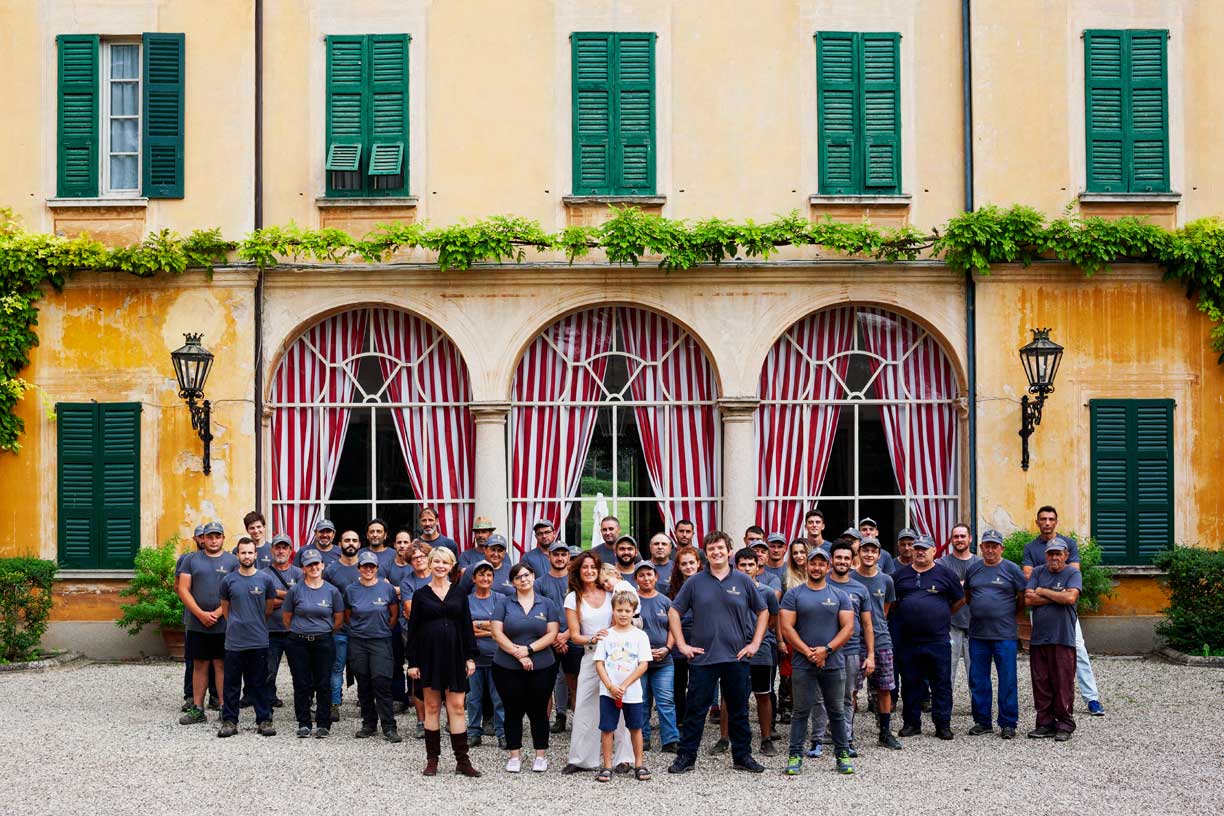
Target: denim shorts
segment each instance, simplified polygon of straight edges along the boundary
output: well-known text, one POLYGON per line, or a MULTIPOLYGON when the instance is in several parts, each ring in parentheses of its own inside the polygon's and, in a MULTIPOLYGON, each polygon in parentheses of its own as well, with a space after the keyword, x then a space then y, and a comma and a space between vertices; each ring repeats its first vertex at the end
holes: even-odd
POLYGON ((640 730, 643 726, 645 718, 644 703, 623 703, 619 708, 615 700, 609 696, 600 694, 600 705, 599 728, 600 732, 612 732, 616 730, 623 711, 626 728, 630 730, 640 730))

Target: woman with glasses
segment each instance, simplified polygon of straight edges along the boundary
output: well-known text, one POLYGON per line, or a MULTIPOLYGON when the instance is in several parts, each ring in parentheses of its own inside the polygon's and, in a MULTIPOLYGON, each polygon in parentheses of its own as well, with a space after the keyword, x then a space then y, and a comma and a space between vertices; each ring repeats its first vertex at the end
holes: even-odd
POLYGON ((470 762, 465 713, 465 696, 469 689, 468 677, 474 672, 477 649, 466 595, 457 582, 459 572, 454 553, 447 547, 438 547, 431 552, 428 559, 430 581, 412 595, 411 613, 406 630, 406 654, 411 678, 419 680, 423 691, 425 714, 424 729, 427 759, 423 775, 436 776, 440 752, 440 710, 445 699, 452 750, 456 759, 455 773, 470 777, 480 777, 480 773, 470 762))
POLYGON ((391 584, 379 577, 379 557, 373 552, 365 549, 358 557, 358 580, 345 588, 345 621, 349 626, 348 665, 356 680, 362 725, 355 733, 356 738, 366 738, 377 734, 380 722, 385 740, 395 743, 401 742, 394 716, 392 693, 393 656, 392 637, 398 614, 397 594, 391 584))
POLYGON ((555 603, 534 589, 535 574, 527 563, 517 563, 508 572, 516 594, 500 599, 491 622, 492 636, 499 648, 493 659, 492 677, 504 708, 504 732, 509 758, 505 767, 509 773, 521 772, 522 723, 525 714, 529 719, 535 756, 531 771, 540 773, 548 770, 546 751, 549 745, 548 703, 555 681, 557 665, 552 646, 560 629, 560 615, 555 603))
MULTIPOLYGON (((412 541, 407 554, 409 567, 402 571, 399 595, 402 604, 401 629, 405 627, 411 616, 412 598, 416 591, 430 582, 430 575, 428 565, 429 557, 432 547, 418 539, 412 541)), ((423 739, 425 735, 425 711, 423 693, 419 680, 406 677, 406 696, 413 707, 417 716, 417 724, 413 736, 418 739, 423 739)))
POLYGON ((316 549, 303 550, 301 561, 304 574, 303 580, 291 587, 282 602, 281 611, 283 625, 289 632, 286 648, 294 689, 294 710, 298 725, 297 736, 301 738, 311 737, 311 706, 315 704, 315 738, 329 737, 331 724, 331 672, 335 654, 334 632, 341 627, 344 616, 344 601, 338 589, 332 584, 323 580, 323 558, 316 549))

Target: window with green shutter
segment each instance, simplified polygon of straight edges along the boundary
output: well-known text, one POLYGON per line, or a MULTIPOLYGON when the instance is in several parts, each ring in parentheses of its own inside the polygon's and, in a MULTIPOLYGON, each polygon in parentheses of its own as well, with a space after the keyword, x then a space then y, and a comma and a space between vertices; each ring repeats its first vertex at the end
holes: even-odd
POLYGON ((149 198, 182 198, 184 193, 184 136, 183 111, 185 35, 172 33, 144 33, 140 39, 116 37, 103 39, 96 35, 61 35, 57 37, 58 100, 57 111, 57 197, 69 198, 143 195, 149 198))
POLYGON ((1168 31, 1159 30, 1089 30, 1084 33, 1086 113, 1087 191, 1103 193, 1157 193, 1170 192, 1167 60, 1168 31))
POLYGON ((819 190, 822 195, 895 195, 901 192, 901 139, 899 33, 818 32, 816 36, 818 97, 819 190))
POLYGON ((408 194, 408 45, 411 38, 406 34, 383 35, 335 35, 327 37, 326 186, 327 197, 357 197, 402 196, 408 194))
POLYGON ((1150 564, 1156 554, 1173 546, 1173 492, 1174 484, 1173 447, 1173 422, 1174 402, 1170 400, 1102 400, 1090 400, 1091 426, 1091 509, 1092 534, 1101 548, 1104 562, 1115 564, 1150 564))
POLYGON ((577 32, 572 35, 573 185, 574 195, 654 195, 656 191, 655 84, 654 46, 657 35, 650 33, 609 33, 577 32))
POLYGON ((60 567, 64 569, 130 569, 139 546, 140 494, 140 403, 85 404, 57 404, 58 498, 57 548, 60 567))

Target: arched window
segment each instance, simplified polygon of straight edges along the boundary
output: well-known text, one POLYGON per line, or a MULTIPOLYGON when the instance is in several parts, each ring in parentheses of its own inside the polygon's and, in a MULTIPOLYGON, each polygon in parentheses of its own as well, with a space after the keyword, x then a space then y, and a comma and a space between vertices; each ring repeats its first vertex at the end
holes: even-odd
POLYGON ((942 548, 957 518, 959 463, 958 429, 959 393, 953 365, 937 340, 912 320, 880 308, 838 307, 816 312, 793 325, 773 346, 763 366, 758 392, 761 401, 755 425, 759 465, 757 520, 765 528, 792 537, 801 533, 804 512, 817 505, 825 514, 829 538, 868 515, 878 521, 883 543, 888 547, 901 527, 912 527, 931 535, 942 548))
POLYGON ((617 515, 623 532, 635 535, 641 544, 652 533, 673 528, 676 520, 691 519, 699 536, 717 525, 719 494, 718 480, 720 439, 714 373, 702 348, 688 332, 663 316, 633 307, 601 307, 564 317, 539 335, 524 354, 514 377, 510 430, 511 531, 514 543, 522 550, 533 546, 532 524, 541 517, 558 525, 566 543, 586 547, 597 540, 598 517, 617 515))
POLYGON ((402 525, 414 529, 418 511, 426 503, 437 508, 442 533, 462 541, 471 527, 474 459, 474 424, 469 410, 470 385, 467 367, 454 344, 433 325, 395 309, 364 308, 333 315, 309 328, 287 349, 274 374, 271 391, 271 469, 273 530, 289 535, 298 548, 311 540, 314 522, 327 515, 339 529, 353 528, 363 532, 368 519, 383 517, 391 531, 402 525))

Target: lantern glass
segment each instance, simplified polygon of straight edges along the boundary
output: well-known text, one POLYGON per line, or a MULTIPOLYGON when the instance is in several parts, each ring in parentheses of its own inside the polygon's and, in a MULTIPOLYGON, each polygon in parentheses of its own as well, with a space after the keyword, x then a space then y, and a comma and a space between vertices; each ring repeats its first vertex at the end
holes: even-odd
POLYGON ((200 344, 202 334, 188 333, 184 335, 187 342, 180 348, 171 353, 172 359, 181 396, 185 398, 200 398, 203 394, 205 385, 215 356, 200 344))
POLYGON ((1021 360, 1027 376, 1030 391, 1036 393, 1052 392, 1064 349, 1049 339, 1050 329, 1033 329, 1033 340, 1020 349, 1021 360))

